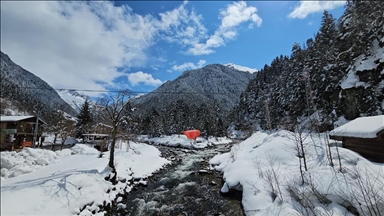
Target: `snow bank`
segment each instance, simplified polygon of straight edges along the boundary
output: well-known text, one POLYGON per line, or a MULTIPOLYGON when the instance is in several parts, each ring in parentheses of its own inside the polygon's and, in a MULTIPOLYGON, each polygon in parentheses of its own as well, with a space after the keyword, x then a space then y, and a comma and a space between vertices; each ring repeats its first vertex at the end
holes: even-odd
MULTIPOLYGON (((118 183, 114 186, 103 178, 111 173, 108 167, 107 168, 109 152, 105 152, 102 158, 91 148, 82 144, 76 145, 72 150, 64 151, 70 154, 62 155, 57 161, 28 174, 17 176, 13 178, 3 179, 1 183, 1 215, 72 215, 76 214, 85 215, 89 215, 100 210, 98 207, 104 203, 109 204, 121 194, 125 192, 129 192, 132 188, 129 180, 133 178, 138 179, 144 178, 170 162, 165 159, 160 157, 160 153, 155 147, 140 143, 130 143, 128 151, 116 149, 115 154, 115 167, 116 165, 118 183), (85 206, 85 209, 80 209, 85 206)), ((50 154, 48 150, 33 151, 36 149, 31 149, 35 159, 38 154, 50 154)), ((8 158, 13 157, 11 151, 3 155, 8 158)), ((23 165, 26 167, 32 167, 29 165, 23 165)), ((103 211, 99 214, 103 215, 103 211)))
POLYGON ((41 149, 25 148, 19 152, 13 151, 9 151, 1 152, 1 166, 0 164, 1 172, 1 179, 15 177, 24 174, 29 173, 44 167, 62 157, 63 156, 72 154, 70 150, 67 150, 55 152, 47 150, 41 149))
POLYGON ((142 142, 146 142, 158 145, 162 145, 174 147, 192 148, 199 149, 208 147, 214 145, 223 144, 227 144, 232 142, 232 140, 226 137, 209 137, 208 140, 201 137, 198 137, 195 142, 189 139, 184 135, 175 134, 173 135, 150 138, 147 136, 140 136, 139 135, 138 140, 142 142))
MULTIPOLYGON (((339 172, 337 156, 335 147, 331 147, 334 167, 329 166, 323 141, 323 134, 309 136, 304 140, 308 171, 304 172, 304 177, 307 184, 301 186, 301 180, 294 134, 287 131, 280 131, 269 135, 261 132, 254 134, 245 141, 233 146, 230 152, 213 157, 210 161, 211 168, 223 172, 224 183, 221 192, 225 193, 232 189, 243 190, 242 204, 247 215, 308 215, 295 200, 292 194, 287 190, 289 186, 296 189, 309 197, 314 204, 317 215, 346 215, 347 210, 343 207, 344 201, 349 199, 359 192, 356 185, 357 178, 353 170, 360 170, 363 178, 371 178, 372 190, 384 198, 384 192, 381 181, 384 177, 384 164, 373 164, 350 150, 339 148, 343 172, 339 172), (316 188, 330 203, 326 205, 322 203, 311 193, 311 182, 316 188), (365 174, 366 170, 371 174, 365 174)), ((351 202, 354 206, 359 207, 358 202, 351 202)), ((356 199, 361 203, 365 201, 356 199)))
POLYGON ((86 144, 77 144, 71 148, 71 150, 73 154, 82 155, 96 155, 100 153, 98 150, 91 146, 86 144))

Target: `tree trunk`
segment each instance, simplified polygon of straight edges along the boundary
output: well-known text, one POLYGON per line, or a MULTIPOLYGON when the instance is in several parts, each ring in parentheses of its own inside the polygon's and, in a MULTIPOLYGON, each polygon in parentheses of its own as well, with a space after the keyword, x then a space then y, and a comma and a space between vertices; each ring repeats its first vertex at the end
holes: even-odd
POLYGON ((60 150, 63 150, 63 147, 66 139, 63 139, 62 137, 61 148, 60 150))
POLYGON ((113 176, 109 178, 109 182, 110 180, 113 185, 117 184, 117 173, 114 164, 114 153, 116 140, 116 136, 113 132, 112 134, 112 138, 110 154, 109 162, 108 166, 112 169, 111 171, 113 176))
POLYGON ((306 160, 306 156, 304 150, 304 141, 302 137, 302 135, 300 132, 300 144, 302 156, 304 165, 305 171, 308 171, 307 166, 306 160))
POLYGON ((55 133, 54 138, 52 145, 52 151, 55 151, 55 145, 57 138, 57 133, 56 135, 55 133))

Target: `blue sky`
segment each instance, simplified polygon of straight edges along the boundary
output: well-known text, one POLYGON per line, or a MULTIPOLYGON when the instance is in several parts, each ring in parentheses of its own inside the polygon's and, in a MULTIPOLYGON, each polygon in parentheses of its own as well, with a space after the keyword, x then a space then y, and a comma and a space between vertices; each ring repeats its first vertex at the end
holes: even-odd
POLYGON ((104 2, 100 1, 82 2, 7 2, 1 1, 1 50, 10 56, 13 61, 45 80, 55 88, 86 89, 130 89, 134 91, 152 91, 167 80, 173 80, 186 70, 200 68, 213 63, 230 63, 258 69, 271 62, 278 54, 289 55, 294 42, 302 44, 316 33, 320 26, 322 12, 325 8, 338 19, 344 11, 343 1, 330 2, 326 1, 207 1, 130 1, 104 2))

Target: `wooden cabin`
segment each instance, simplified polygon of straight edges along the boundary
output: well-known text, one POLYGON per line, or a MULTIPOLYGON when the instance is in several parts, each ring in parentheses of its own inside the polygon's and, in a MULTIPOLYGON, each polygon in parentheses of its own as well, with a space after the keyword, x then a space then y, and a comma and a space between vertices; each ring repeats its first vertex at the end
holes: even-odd
POLYGON ((384 115, 378 115, 380 116, 362 117, 358 118, 348 123, 336 128, 330 132, 330 138, 335 140, 342 141, 342 146, 346 148, 356 152, 373 162, 384 163, 384 115))
MULTIPOLYGON (((21 148, 26 147, 31 147, 32 145, 37 117, 35 116, 1 116, 0 119, 1 136, 0 141, 0 150, 8 150, 21 148)), ((40 119, 38 119, 38 131, 37 138, 41 136, 42 130, 42 126, 46 123, 40 119)))

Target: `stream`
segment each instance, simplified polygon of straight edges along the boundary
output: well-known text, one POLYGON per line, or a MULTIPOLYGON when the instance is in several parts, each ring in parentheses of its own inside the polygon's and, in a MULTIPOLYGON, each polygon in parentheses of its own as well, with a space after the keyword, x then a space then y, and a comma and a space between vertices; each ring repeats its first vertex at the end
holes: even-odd
POLYGON ((222 175, 220 172, 209 170, 209 160, 217 154, 230 151, 232 144, 227 144, 223 145, 218 145, 208 148, 199 150, 193 149, 186 149, 162 146, 155 146, 161 151, 162 156, 173 162, 147 179, 147 185, 139 185, 123 198, 122 205, 114 206, 106 215, 128 215, 132 216, 147 215, 186 215, 190 216, 194 215, 199 216, 226 216, 245 215, 241 203, 242 191, 231 191, 223 195, 220 191, 223 184, 222 175))

